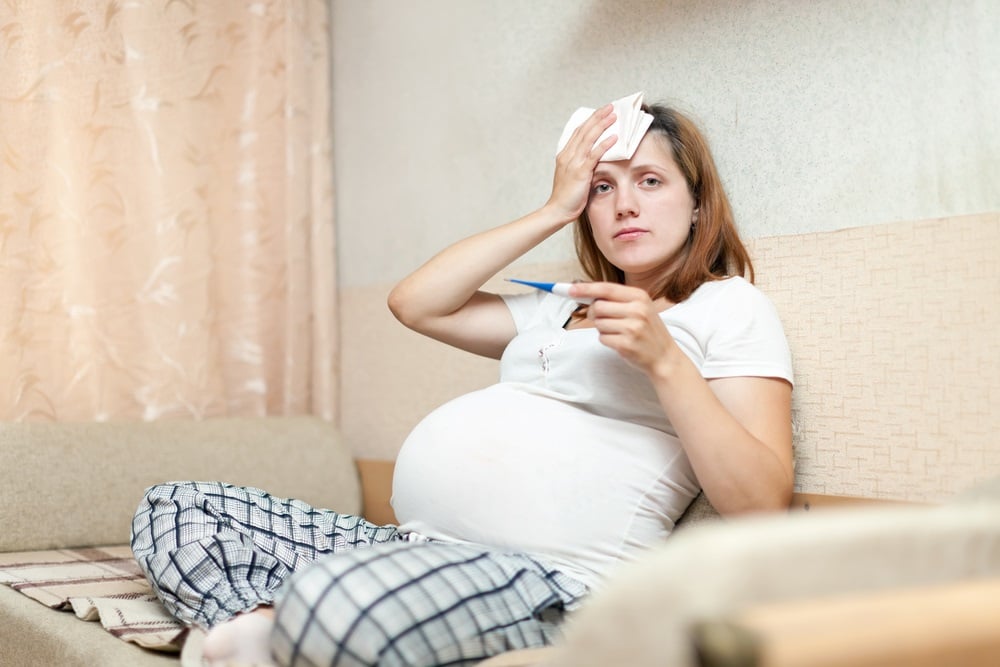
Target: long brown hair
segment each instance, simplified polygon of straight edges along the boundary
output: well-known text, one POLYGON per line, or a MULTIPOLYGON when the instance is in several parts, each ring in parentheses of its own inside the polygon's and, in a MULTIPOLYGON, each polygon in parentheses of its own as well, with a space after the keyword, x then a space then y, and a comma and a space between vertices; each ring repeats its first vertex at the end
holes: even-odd
MULTIPOLYGON (((749 255, 738 234, 729 201, 723 187, 707 142, 694 123, 680 112, 662 105, 643 105, 642 109, 654 117, 648 132, 661 133, 668 141, 675 161, 686 180, 697 211, 697 220, 690 231, 685 255, 677 268, 662 277, 650 295, 653 299, 664 297, 674 303, 681 303, 698 287, 705 282, 735 275, 745 276, 750 282, 754 282, 754 271, 749 255)), ((624 273, 608 261, 596 246, 586 209, 575 224, 574 235, 578 259, 589 280, 624 283, 624 273)))

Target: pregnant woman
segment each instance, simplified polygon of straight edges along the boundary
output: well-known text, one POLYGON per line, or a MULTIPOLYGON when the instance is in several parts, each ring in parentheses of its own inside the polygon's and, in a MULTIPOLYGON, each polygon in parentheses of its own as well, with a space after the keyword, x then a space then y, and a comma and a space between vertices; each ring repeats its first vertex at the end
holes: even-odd
POLYGON ((619 140, 613 105, 606 105, 575 126, 557 157, 551 195, 543 206, 520 219, 459 241, 438 254, 394 287, 388 305, 401 323, 440 342, 500 360, 500 382, 447 403, 426 417, 406 439, 396 463, 392 503, 400 524, 383 526, 253 489, 207 482, 178 482, 149 488, 133 522, 133 552, 165 605, 182 621, 210 629, 203 648, 207 662, 297 665, 465 665, 511 649, 548 645, 559 636, 559 624, 622 563, 663 540, 700 488, 722 515, 787 507, 792 489, 790 353, 772 303, 752 284, 753 271, 705 139, 687 118, 664 106, 642 106, 650 126, 630 155, 603 158, 619 140), (578 256, 588 282, 573 283, 569 298, 545 292, 501 296, 480 289, 495 274, 568 224, 574 226, 578 256))

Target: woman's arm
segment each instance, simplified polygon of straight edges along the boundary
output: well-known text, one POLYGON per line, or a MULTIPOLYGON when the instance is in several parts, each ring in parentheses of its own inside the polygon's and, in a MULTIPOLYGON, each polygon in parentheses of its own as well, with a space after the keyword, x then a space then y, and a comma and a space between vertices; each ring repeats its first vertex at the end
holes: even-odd
POLYGON ((691 361, 685 356, 671 369, 669 364, 655 376, 654 383, 663 406, 683 445, 697 477, 712 505, 724 516, 751 511, 785 509, 790 505, 793 487, 791 414, 791 385, 781 378, 739 377, 705 380, 691 361))
POLYGON ((398 284, 389 295, 388 306, 398 320, 411 329, 447 344, 487 357, 499 358, 507 344, 517 332, 509 310, 498 295, 479 291, 479 287, 496 273, 570 222, 551 209, 544 207, 520 219, 464 239, 446 248, 398 284))
POLYGON ((611 104, 597 111, 577 129, 557 158, 552 194, 542 208, 520 219, 464 239, 448 247, 400 282, 389 295, 388 304, 393 314, 407 327, 440 341, 483 356, 498 358, 516 332, 510 312, 499 296, 480 291, 480 287, 495 274, 563 227, 577 219, 587 202, 594 170, 600 159, 617 138, 611 136, 595 146, 595 141, 614 120, 611 104))
POLYGON ((791 385, 782 379, 757 377, 736 377, 705 380, 696 367, 676 344, 659 315, 657 308, 644 290, 610 283, 578 283, 572 289, 573 295, 597 298, 588 310, 603 343, 619 352, 626 360, 645 371, 653 384, 665 413, 681 441, 704 492, 714 507, 723 515, 789 507, 793 485, 791 415, 791 385))

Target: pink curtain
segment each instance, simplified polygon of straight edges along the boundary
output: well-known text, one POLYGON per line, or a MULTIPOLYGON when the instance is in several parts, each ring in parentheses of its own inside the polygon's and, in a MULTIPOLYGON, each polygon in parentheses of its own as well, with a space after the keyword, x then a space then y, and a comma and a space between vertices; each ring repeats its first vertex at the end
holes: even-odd
POLYGON ((329 10, 325 0, 9 0, 0 4, 0 419, 76 421, 309 413, 335 419, 337 358, 330 112, 329 10))

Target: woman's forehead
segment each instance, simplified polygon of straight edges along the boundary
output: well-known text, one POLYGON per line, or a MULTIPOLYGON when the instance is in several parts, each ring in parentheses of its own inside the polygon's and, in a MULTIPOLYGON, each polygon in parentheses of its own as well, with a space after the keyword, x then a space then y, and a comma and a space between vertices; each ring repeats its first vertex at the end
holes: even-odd
POLYGON ((672 146, 667 136, 661 132, 653 131, 649 131, 642 139, 632 159, 634 161, 641 161, 658 158, 667 161, 671 163, 675 162, 672 146))
POLYGON ((659 132, 648 132, 641 141, 631 159, 627 160, 600 162, 594 172, 609 171, 631 171, 638 168, 651 166, 672 167, 677 167, 669 139, 663 134, 659 132))

